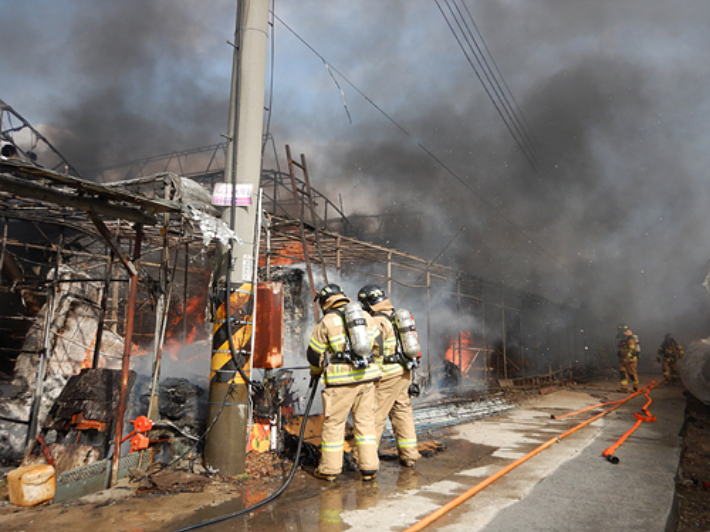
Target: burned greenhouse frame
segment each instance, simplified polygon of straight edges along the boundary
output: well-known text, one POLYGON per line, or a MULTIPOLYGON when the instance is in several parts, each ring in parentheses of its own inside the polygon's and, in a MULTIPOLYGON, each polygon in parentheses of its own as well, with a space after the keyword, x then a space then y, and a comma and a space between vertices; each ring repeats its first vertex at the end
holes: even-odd
MULTIPOLYGON (((40 434, 46 414, 70 377, 86 369, 113 369, 121 375, 120 398, 116 405, 113 448, 120 448, 128 419, 129 375, 140 365, 150 378, 147 413, 157 419, 162 353, 191 344, 205 319, 206 299, 194 309, 197 318, 189 318, 190 297, 207 292, 211 258, 210 235, 205 243, 202 225, 214 212, 208 193, 196 184, 168 172, 128 182, 100 185, 22 161, 3 158, 0 162, 0 252, 2 267, 0 282, 0 337, 0 356, 4 373, 13 375, 9 399, 3 402, 0 414, 1 448, 4 458, 28 457, 39 445, 34 437, 40 434)), ((78 443, 81 430, 112 431, 90 420, 78 420, 74 427, 78 443)), ((115 481, 120 453, 113 453, 113 476, 115 481)), ((209 346, 205 344, 205 358, 209 361, 209 346)))

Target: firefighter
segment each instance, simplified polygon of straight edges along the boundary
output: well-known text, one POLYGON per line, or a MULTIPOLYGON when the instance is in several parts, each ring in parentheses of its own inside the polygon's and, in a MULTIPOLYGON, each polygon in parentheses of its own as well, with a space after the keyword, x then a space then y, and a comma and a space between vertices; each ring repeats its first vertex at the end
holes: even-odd
POLYGON ((412 381, 412 372, 415 362, 405 356, 402 351, 402 347, 395 329, 394 319, 395 309, 382 288, 374 285, 366 285, 358 293, 358 300, 366 311, 373 317, 383 338, 383 348, 375 357, 383 377, 377 386, 377 405, 375 415, 376 433, 378 446, 388 417, 389 417, 396 440, 400 464, 405 467, 412 467, 421 456, 417 448, 417 441, 409 392, 412 381))
POLYGON ((619 365, 620 377, 620 387, 617 391, 625 393, 628 392, 628 379, 632 378, 633 391, 638 391, 639 382, 637 370, 639 354, 637 339, 628 326, 624 325, 620 325, 617 332, 619 365))
POLYGON ((321 439, 321 460, 313 476, 332 482, 342 470, 345 426, 349 415, 352 410, 354 436, 358 452, 358 466, 363 480, 373 480, 379 467, 374 413, 375 407, 375 384, 380 378, 380 372, 372 352, 373 344, 381 341, 379 331, 373 319, 346 296, 337 284, 327 284, 315 295, 324 315, 315 328, 309 342, 307 356, 313 377, 323 376, 325 388, 322 393, 324 416, 321 439), (345 313, 359 311, 359 317, 353 320, 345 313))
POLYGON ((664 382, 673 385, 678 377, 678 362, 684 355, 684 349, 674 338, 669 332, 664 337, 663 341, 657 352, 657 361, 662 364, 663 372, 664 382))

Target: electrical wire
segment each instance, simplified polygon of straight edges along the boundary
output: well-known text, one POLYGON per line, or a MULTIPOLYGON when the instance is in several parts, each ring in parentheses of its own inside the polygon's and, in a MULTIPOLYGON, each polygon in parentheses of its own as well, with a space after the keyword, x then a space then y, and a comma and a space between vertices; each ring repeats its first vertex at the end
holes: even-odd
MULTIPOLYGON (((463 0, 460 2, 464 5, 465 16, 456 0, 443 0, 449 9, 465 39, 469 49, 475 58, 502 107, 511 121, 512 127, 520 136, 519 146, 524 153, 524 145, 535 163, 533 167, 537 173, 541 164, 538 152, 539 143, 534 139, 531 129, 491 53, 470 11, 463 0), (482 48, 478 43, 479 39, 495 68, 495 73, 491 67, 482 48), (478 40, 471 29, 471 24, 475 29, 478 40), (454 14, 450 1, 453 5, 458 16, 454 14), (499 77, 507 90, 503 90, 499 77), (511 103, 511 99, 515 104, 515 109, 511 103)), ((545 179, 543 183, 557 195, 557 201, 561 204, 565 203, 565 195, 557 187, 554 180, 545 179)), ((450 24, 449 27, 459 43, 466 57, 490 98, 490 93, 471 61, 461 42, 450 24)), ((580 231, 578 224, 563 211, 560 215, 565 218, 575 230, 580 231)), ((435 0, 448 24, 448 19, 438 4, 439 0, 435 0)), ((509 126, 509 131, 513 134, 509 126)))
POLYGON ((271 29, 270 35, 271 39, 270 81, 269 84, 269 102, 267 108, 267 115, 265 127, 265 132, 263 136, 261 154, 263 159, 266 146, 270 133, 271 120, 272 116, 273 98, 274 76, 275 42, 275 36, 273 14, 275 11, 275 0, 272 0, 271 5, 270 13, 272 16, 269 22, 271 29))
POLYGON ((486 78, 490 82, 500 101, 509 116, 511 115, 515 128, 520 134, 524 144, 527 146, 536 163, 539 164, 539 156, 536 149, 533 145, 530 128, 526 121, 520 119, 522 112, 516 101, 516 108, 514 109, 509 100, 498 78, 502 79, 505 86, 512 99, 514 100, 513 95, 496 64, 497 76, 489 64, 485 54, 478 43, 479 39, 483 44, 491 59, 491 62, 495 63, 489 49, 486 45, 482 35, 478 29, 473 18, 464 1, 462 1, 466 14, 474 27, 478 36, 477 40, 474 35, 464 15, 455 0, 451 0, 459 16, 460 21, 466 29, 469 36, 476 50, 477 61, 482 68, 486 78))
MULTIPOLYGON (((532 168, 537 172, 538 168, 533 159, 534 155, 530 153, 528 149, 518 137, 519 132, 514 131, 517 127, 513 121, 509 111, 500 98, 496 98, 491 94, 491 90, 497 93, 496 89, 488 86, 482 77, 481 74, 474 64, 465 46, 448 17, 441 6, 438 0, 434 0, 446 22, 450 30, 479 81, 483 87, 490 100, 506 127, 532 168), (501 107, 508 116, 507 120, 501 107)), ((469 42, 467 36, 462 27, 462 23, 456 15, 448 0, 444 0, 451 14, 451 16, 468 44, 468 48, 477 60, 481 68, 482 66, 481 61, 473 48, 469 42)), ((489 84, 492 84, 487 74, 484 68, 484 74, 488 79, 489 84)))
POLYGON ((416 142, 418 147, 442 168, 475 196, 486 206, 515 229, 521 235, 525 238, 526 242, 532 245, 561 266, 565 266, 562 262, 548 250, 529 236, 525 231, 506 216, 490 201, 478 192, 475 189, 421 143, 416 141, 412 135, 400 124, 380 107, 369 97, 335 67, 325 59, 325 57, 316 50, 277 15, 273 14, 274 19, 276 19, 305 46, 315 55, 325 63, 329 65, 331 70, 337 74, 354 90, 372 106, 406 136, 416 142))
MULTIPOLYGON (((524 130, 531 131, 531 129, 527 121, 514 96, 500 70, 487 45, 465 2, 463 2, 464 7, 474 28, 495 68, 496 71, 515 106, 517 113, 522 119, 525 126, 524 130)), ((534 136, 530 132, 530 142, 536 146, 534 147, 540 147, 534 136)))
POLYGON ((319 379, 313 376, 310 383, 311 391, 300 429, 295 459, 289 475, 283 485, 275 492, 261 501, 251 506, 235 512, 215 518, 193 525, 172 531, 175 532, 187 532, 231 519, 250 512, 267 504, 279 497, 287 488, 292 480, 298 467, 300 460, 300 456, 306 425, 306 421, 310 412, 318 385, 319 379))

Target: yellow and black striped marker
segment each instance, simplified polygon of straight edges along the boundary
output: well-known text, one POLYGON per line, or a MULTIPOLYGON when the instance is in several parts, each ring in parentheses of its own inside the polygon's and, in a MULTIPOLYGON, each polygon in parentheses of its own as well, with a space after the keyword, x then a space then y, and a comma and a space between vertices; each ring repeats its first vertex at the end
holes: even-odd
MULTIPOLYGON (((219 296, 221 300, 213 316, 213 336, 210 381, 214 382, 243 384, 244 381, 238 371, 230 350, 226 316, 227 310, 225 290, 221 289, 219 296)), ((232 339, 238 360, 243 357, 246 361, 243 366, 244 373, 249 376, 251 365, 251 345, 253 296, 252 283, 244 283, 233 289, 230 299, 230 303, 232 339)))

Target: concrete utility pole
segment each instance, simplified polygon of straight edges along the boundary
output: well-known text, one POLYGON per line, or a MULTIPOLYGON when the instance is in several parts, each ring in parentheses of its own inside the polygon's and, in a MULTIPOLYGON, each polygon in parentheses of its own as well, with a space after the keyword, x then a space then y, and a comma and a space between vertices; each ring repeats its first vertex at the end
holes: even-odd
POLYGON ((231 252, 222 247, 218 250, 212 290, 215 303, 209 401, 208 427, 213 424, 206 440, 205 458, 209 466, 219 470, 222 475, 232 476, 244 473, 247 441, 248 409, 249 392, 248 385, 236 370, 237 366, 231 353, 227 323, 229 318, 233 346, 238 359, 246 360, 242 368, 248 377, 250 371, 251 359, 252 312, 255 288, 253 282, 257 259, 254 255, 254 235, 259 236, 255 228, 261 171, 261 147, 263 131, 264 99, 268 34, 268 0, 240 0, 238 6, 231 94, 229 113, 225 181, 230 207, 225 208, 222 218, 244 242, 234 242, 231 252), (231 316, 227 316, 227 287, 230 291, 229 310, 231 316))

